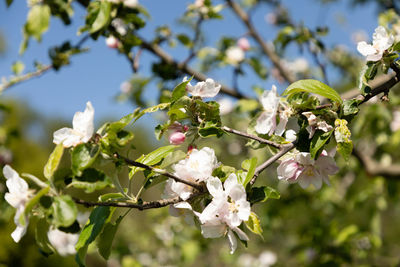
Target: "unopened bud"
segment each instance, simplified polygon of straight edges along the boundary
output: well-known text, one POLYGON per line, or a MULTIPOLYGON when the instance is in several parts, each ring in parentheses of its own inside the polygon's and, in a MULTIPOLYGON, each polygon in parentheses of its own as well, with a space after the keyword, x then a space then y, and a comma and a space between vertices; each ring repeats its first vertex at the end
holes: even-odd
POLYGON ((184 133, 180 132, 175 132, 169 136, 169 140, 170 144, 177 145, 178 145, 182 144, 185 140, 185 138, 186 138, 184 133))
POLYGON ((109 48, 113 48, 114 49, 118 48, 119 44, 119 40, 115 38, 115 37, 111 35, 112 36, 109 36, 106 40, 106 44, 109 48))
POLYGON ((243 38, 241 38, 237 41, 237 45, 244 51, 246 51, 250 49, 250 44, 247 38, 241 37, 243 38))

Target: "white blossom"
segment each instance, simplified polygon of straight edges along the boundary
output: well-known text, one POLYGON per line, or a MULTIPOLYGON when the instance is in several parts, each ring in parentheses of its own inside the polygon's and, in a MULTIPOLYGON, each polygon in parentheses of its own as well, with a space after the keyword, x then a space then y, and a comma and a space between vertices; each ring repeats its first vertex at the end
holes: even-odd
MULTIPOLYGON (((212 177, 212 173, 215 168, 219 165, 213 149, 205 147, 200 150, 192 149, 192 150, 187 158, 178 162, 178 163, 172 166, 175 175, 180 178, 187 181, 194 182, 198 183, 206 180, 212 177)), ((183 183, 177 182, 170 178, 167 182, 166 187, 164 193, 164 198, 176 197, 177 196, 184 200, 188 199, 193 191, 192 187, 183 183)))
POLYGON ((373 40, 372 45, 368 44, 364 41, 358 43, 357 48, 358 51, 364 56, 366 56, 367 61, 378 61, 382 58, 383 54, 387 49, 393 45, 394 41, 394 36, 391 34, 389 35, 386 30, 383 26, 380 26, 375 29, 375 31, 373 35, 373 40))
MULTIPOLYGON (((207 77, 206 81, 203 81, 199 82, 194 86, 192 86, 190 82, 188 83, 186 88, 188 92, 194 96, 202 97, 203 98, 208 97, 212 97, 216 96, 219 92, 221 88, 221 85, 217 83, 212 79, 207 77)), ((183 82, 187 81, 187 77, 184 77, 183 82)))
POLYGON ((118 48, 118 47, 120 43, 118 39, 111 35, 111 36, 108 37, 105 42, 106 42, 106 45, 110 48, 114 49, 118 48))
POLYGON ((309 125, 306 128, 306 129, 309 133, 309 138, 311 138, 314 134, 317 129, 327 132, 331 131, 334 128, 325 121, 316 116, 311 112, 303 112, 302 115, 303 115, 307 118, 308 122, 309 125))
POLYGON ((247 235, 238 227, 243 221, 247 221, 251 212, 250 204, 247 200, 245 189, 242 184, 239 184, 236 174, 231 174, 226 180, 223 186, 221 180, 213 177, 207 180, 207 189, 213 198, 211 203, 204 209, 202 213, 198 215, 201 225, 202 233, 205 238, 215 238, 227 235, 232 254, 237 248, 237 241, 233 231, 238 234, 239 238, 247 241, 248 239, 247 235))
POLYGON ((279 103, 279 97, 277 94, 277 89, 275 85, 273 85, 271 91, 266 91, 261 95, 260 100, 264 110, 257 120, 255 128, 256 132, 261 134, 265 134, 272 135, 276 128, 276 116, 278 111, 279 103))
POLYGON ((233 47, 229 47, 226 51, 226 59, 229 64, 236 65, 243 61, 245 57, 245 53, 244 52, 240 47, 236 46, 231 46, 233 47))
POLYGON ((79 234, 74 234, 66 233, 57 229, 52 229, 47 233, 49 241, 51 244, 57 251, 61 256, 65 256, 74 254, 76 253, 75 246, 79 238, 79 234))
POLYGON ((297 139, 297 135, 295 131, 291 129, 289 131, 288 129, 285 133, 285 138, 287 141, 292 142, 296 140, 297 139))
POLYGON ((9 192, 6 193, 4 197, 9 204, 16 209, 16 213, 14 219, 14 221, 17 227, 11 235, 14 241, 18 243, 19 241, 26 232, 28 225, 29 221, 27 216, 25 214, 25 225, 21 225, 20 218, 23 214, 27 203, 31 194, 27 182, 21 178, 17 172, 8 165, 5 165, 3 169, 3 176, 7 179, 6 184, 9 192))
POLYGON ((122 19, 118 18, 112 20, 111 24, 118 33, 122 36, 126 35, 128 31, 128 27, 122 19))
POLYGON ((337 173, 339 169, 336 164, 332 156, 328 155, 325 149, 318 158, 317 160, 312 159, 310 153, 304 152, 296 152, 291 155, 281 162, 277 169, 278 179, 287 181, 293 183, 298 182, 302 188, 306 188, 312 183, 316 189, 320 189, 323 182, 329 185, 329 175, 333 175, 337 173))
POLYGON ((234 103, 233 102, 230 98, 226 97, 222 98, 217 101, 219 105, 220 115, 224 115, 228 114, 232 111, 234 107, 234 103))
POLYGON ((68 147, 75 146, 81 143, 85 143, 89 141, 92 136, 94 132, 94 109, 90 101, 86 103, 86 108, 84 112, 76 112, 73 118, 72 125, 73 123, 73 128, 63 128, 56 131, 53 135, 53 143, 58 144, 63 143, 64 147, 68 147))

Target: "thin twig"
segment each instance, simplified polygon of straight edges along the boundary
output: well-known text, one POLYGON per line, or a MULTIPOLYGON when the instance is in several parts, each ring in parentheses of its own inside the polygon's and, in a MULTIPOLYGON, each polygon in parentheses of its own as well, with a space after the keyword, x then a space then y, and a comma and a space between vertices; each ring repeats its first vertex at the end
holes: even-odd
MULTIPOLYGON (((187 65, 180 63, 176 61, 158 45, 153 43, 150 43, 142 39, 142 48, 147 50, 157 56, 162 60, 167 63, 174 66, 179 70, 189 75, 194 77, 196 80, 203 81, 207 79, 206 75, 200 72, 194 70, 187 65)), ((221 92, 223 93, 239 99, 247 99, 248 97, 227 86, 222 84, 221 87, 221 92)))
POLYGON ((174 180, 178 182, 183 183, 192 187, 200 191, 204 191, 204 187, 201 184, 182 179, 172 174, 165 170, 157 168, 126 158, 122 156, 117 153, 114 153, 114 157, 118 159, 122 159, 126 164, 145 169, 158 173, 174 180))
MULTIPOLYGON (((75 203, 82 205, 86 206, 84 207, 103 206, 119 207, 128 208, 134 208, 140 210, 159 208, 167 206, 178 203, 183 201, 180 197, 174 197, 176 198, 165 199, 154 201, 146 201, 139 204, 140 203, 118 202, 99 202, 87 201, 80 199, 74 198, 75 203)), ((195 192, 187 199, 185 201, 190 201, 200 196, 205 194, 205 192, 195 192)))
POLYGON ((261 172, 263 171, 272 164, 295 147, 295 145, 294 143, 290 143, 290 144, 283 146, 280 151, 276 154, 274 155, 262 164, 257 167, 253 176, 252 180, 250 181, 250 185, 253 185, 261 172))
POLYGON ((197 21, 195 27, 195 35, 192 42, 192 45, 190 49, 188 57, 181 63, 184 65, 186 65, 195 57, 196 53, 195 51, 196 45, 200 38, 201 30, 201 25, 204 20, 203 16, 201 14, 197 21))
POLYGON ((238 4, 231 0, 226 0, 227 3, 238 17, 244 23, 247 28, 250 35, 258 43, 265 55, 269 57, 269 58, 273 64, 278 70, 284 79, 289 83, 295 82, 295 77, 291 73, 286 70, 281 61, 280 57, 276 54, 274 50, 268 46, 261 36, 256 30, 251 21, 248 15, 238 4))
POLYGON ((269 140, 262 138, 258 136, 246 133, 234 129, 228 128, 230 127, 223 126, 222 129, 223 130, 227 132, 235 134, 239 136, 246 137, 244 138, 252 139, 261 143, 266 144, 272 146, 276 148, 282 148, 284 145, 279 144, 269 140))

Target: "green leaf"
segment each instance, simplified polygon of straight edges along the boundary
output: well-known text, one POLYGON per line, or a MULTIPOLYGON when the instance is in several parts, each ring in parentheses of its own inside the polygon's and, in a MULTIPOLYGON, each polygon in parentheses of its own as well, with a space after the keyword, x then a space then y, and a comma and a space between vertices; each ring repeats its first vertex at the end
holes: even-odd
POLYGON ((200 127, 198 132, 200 136, 204 138, 209 137, 215 136, 219 138, 220 137, 225 133, 221 128, 214 123, 209 121, 205 123, 205 125, 200 127))
POLYGON ((342 100, 339 94, 333 89, 327 85, 319 81, 311 79, 307 79, 303 80, 300 80, 291 84, 283 93, 282 95, 288 95, 288 96, 301 92, 313 93, 327 98, 335 102, 342 103, 342 100))
POLYGON ((336 238, 333 242, 337 245, 341 245, 342 243, 347 241, 350 237, 359 232, 359 230, 357 226, 353 224, 347 226, 338 233, 336 238))
POLYGON ((187 156, 187 154, 181 150, 176 150, 178 151, 174 151, 168 154, 167 155, 164 159, 160 166, 161 169, 164 169, 169 166, 183 159, 187 156))
POLYGON ((39 220, 38 219, 35 230, 35 235, 36 243, 43 254, 47 256, 53 254, 54 250, 49 241, 48 238, 47 234, 49 230, 50 226, 47 221, 47 220, 43 218, 39 220))
POLYGON ((46 195, 49 191, 50 189, 49 185, 48 187, 43 188, 32 198, 28 201, 25 207, 24 211, 21 215, 19 219, 19 223, 24 226, 27 224, 26 219, 26 218, 31 210, 33 209, 36 204, 38 204, 42 196, 46 195))
POLYGON ((41 35, 48 30, 51 15, 49 6, 44 4, 39 4, 41 5, 34 5, 29 11, 26 23, 24 27, 24 31, 28 36, 32 36, 38 40, 39 42, 41 39, 41 35))
POLYGON ((177 100, 186 95, 186 90, 187 84, 191 81, 193 77, 191 77, 186 81, 182 82, 178 85, 176 86, 172 92, 172 100, 173 102, 177 100))
POLYGON ((104 194, 100 196, 99 197, 99 201, 104 202, 110 200, 116 201, 119 200, 126 200, 127 198, 124 194, 120 193, 106 193, 108 194, 104 194))
POLYGON ((317 130, 314 135, 311 141, 310 146, 310 153, 312 158, 314 159, 318 157, 323 147, 327 142, 330 138, 333 132, 333 130, 326 132, 319 130, 317 130))
POLYGON ((260 221, 257 215, 253 212, 251 212, 249 217, 248 221, 245 222, 246 227, 252 232, 258 235, 262 238, 263 238, 262 233, 263 232, 260 223, 260 221))
POLYGON ((257 159, 256 157, 252 157, 252 158, 244 160, 242 163, 241 167, 247 171, 246 179, 243 181, 242 182, 243 185, 246 189, 247 184, 250 182, 254 175, 257 164, 257 159))
POLYGON ((212 176, 220 178, 223 182, 231 173, 235 173, 236 169, 233 167, 225 165, 220 165, 220 166, 214 169, 212 173, 212 176))
POLYGON ((393 46, 393 50, 399 52, 400 52, 400 42, 398 42, 393 46))
POLYGON ((103 189, 107 187, 111 187, 113 184, 110 178, 105 175, 105 173, 99 170, 92 168, 88 168, 83 171, 81 175, 77 177, 74 177, 72 181, 67 187, 73 187, 83 189, 85 190, 85 193, 91 193, 97 190, 99 190, 103 189))
POLYGON ((337 143, 337 150, 340 155, 348 162, 352 153, 353 148, 353 144, 352 141, 348 141, 350 142, 343 142, 337 143))
POLYGON ((185 34, 179 34, 178 33, 177 38, 180 42, 181 43, 185 46, 190 47, 192 46, 192 43, 189 37, 185 34))
POLYGON ((54 149, 49 158, 44 168, 44 176, 49 180, 51 180, 54 174, 54 173, 57 169, 63 154, 64 149, 63 144, 58 144, 54 149))
MULTIPOLYGON (((163 159, 170 153, 175 150, 176 146, 174 145, 169 145, 167 146, 161 147, 153 151, 146 155, 143 155, 136 160, 138 162, 148 165, 153 165, 160 162, 163 159)), ((137 167, 131 167, 131 170, 129 176, 131 179, 135 173, 144 169, 137 167)))
POLYGON ((123 218, 123 216, 119 216, 115 223, 108 222, 105 226, 100 236, 99 235, 98 246, 99 252, 102 257, 106 260, 108 260, 109 256, 110 256, 112 243, 117 230, 119 225, 123 218))
POLYGON ((78 252, 75 259, 80 266, 84 266, 84 260, 89 244, 92 243, 101 232, 107 219, 111 216, 115 208, 111 209, 110 207, 101 206, 94 208, 91 214, 88 221, 82 231, 80 235, 77 243, 75 246, 76 251, 78 252))
POLYGON ((344 101, 342 107, 344 117, 345 116, 352 116, 356 115, 359 111, 358 105, 360 101, 358 100, 353 99, 349 100, 346 100, 344 101))
POLYGON ((79 176, 81 175, 83 170, 89 167, 93 164, 97 157, 100 151, 99 146, 97 145, 93 146, 88 144, 79 144, 79 145, 75 147, 72 151, 71 158, 72 164, 71 168, 75 176, 79 176))
POLYGON ((248 196, 248 199, 252 205, 253 204, 259 202, 264 202, 271 198, 272 199, 279 199, 280 197, 280 195, 278 191, 272 188, 267 186, 262 186, 264 187, 253 187, 250 192, 248 196))
POLYGON ((25 68, 25 67, 24 63, 20 61, 16 61, 12 66, 11 69, 14 74, 17 75, 21 74, 25 68))
POLYGON ((90 32, 90 33, 94 33, 100 30, 106 26, 109 22, 110 21, 111 3, 107 1, 101 1, 100 4, 99 11, 96 18, 91 27, 90 32))
POLYGON ((54 200, 52 205, 53 213, 53 222, 56 226, 57 227, 61 226, 63 227, 67 227, 71 225, 75 222, 77 216, 78 210, 75 203, 69 195, 61 195, 63 196, 58 196, 54 197, 54 200))

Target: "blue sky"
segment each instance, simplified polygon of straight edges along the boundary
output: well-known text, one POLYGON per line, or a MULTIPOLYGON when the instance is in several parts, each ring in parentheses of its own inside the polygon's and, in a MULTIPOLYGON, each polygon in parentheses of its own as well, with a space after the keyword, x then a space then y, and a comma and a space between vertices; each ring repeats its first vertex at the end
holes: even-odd
MULTIPOLYGON (((52 71, 39 78, 15 86, 6 91, 3 96, 23 100, 46 117, 60 117, 70 121, 75 112, 84 109, 86 101, 91 100, 96 110, 96 118, 111 117, 120 117, 132 111, 134 107, 129 103, 117 103, 114 98, 118 93, 121 82, 130 78, 131 70, 125 58, 105 46, 104 40, 86 42, 91 52, 72 57, 72 64, 58 72, 52 71)), ((49 31, 44 35, 41 43, 32 40, 28 49, 22 57, 17 54, 22 37, 21 28, 25 21, 28 9, 25 0, 16 0, 10 8, 6 8, 4 1, 0 1, 0 29, 6 38, 7 44, 6 54, 0 57, 0 77, 11 75, 10 67, 14 61, 20 60, 24 62, 27 70, 31 69, 35 60, 48 64, 47 47, 60 44, 63 40, 71 40, 74 44, 80 39, 76 35, 77 29, 83 24, 84 12, 81 7, 76 7, 72 25, 66 27, 57 19, 52 19, 49 31)), ((285 5, 288 6, 296 21, 303 21, 308 26, 331 26, 329 35, 325 39, 328 45, 342 43, 355 50, 355 46, 351 41, 350 37, 352 32, 362 29, 371 36, 373 31, 377 25, 375 6, 369 5, 354 9, 347 2, 343 0, 331 5, 320 5, 314 0, 284 0, 285 5), (345 18, 345 24, 337 25, 338 18, 345 18)), ((176 17, 183 13, 191 1, 185 0, 143 0, 139 2, 148 9, 152 17, 145 29, 141 35, 150 39, 156 26, 168 23, 175 32, 185 31, 176 24, 176 17)), ((245 31, 244 27, 235 19, 229 10, 224 10, 226 20, 209 22, 203 24, 208 34, 207 41, 208 45, 214 45, 221 35, 241 36, 245 31)), ((276 30, 265 22, 264 17, 269 11, 266 6, 257 10, 253 19, 263 36, 271 41, 276 35, 276 30)), ((219 71, 209 75, 214 78, 229 85, 231 72, 219 71)), ((148 75, 149 63, 153 57, 149 55, 142 57, 142 72, 148 75)), ((173 56, 182 59, 187 55, 187 50, 183 54, 178 48, 168 50, 173 56)), ((240 80, 240 88, 249 88, 253 77, 249 76, 240 80)), ((270 88, 272 82, 266 82, 263 87, 270 88)), ((147 97, 152 98, 150 92, 147 97)))

